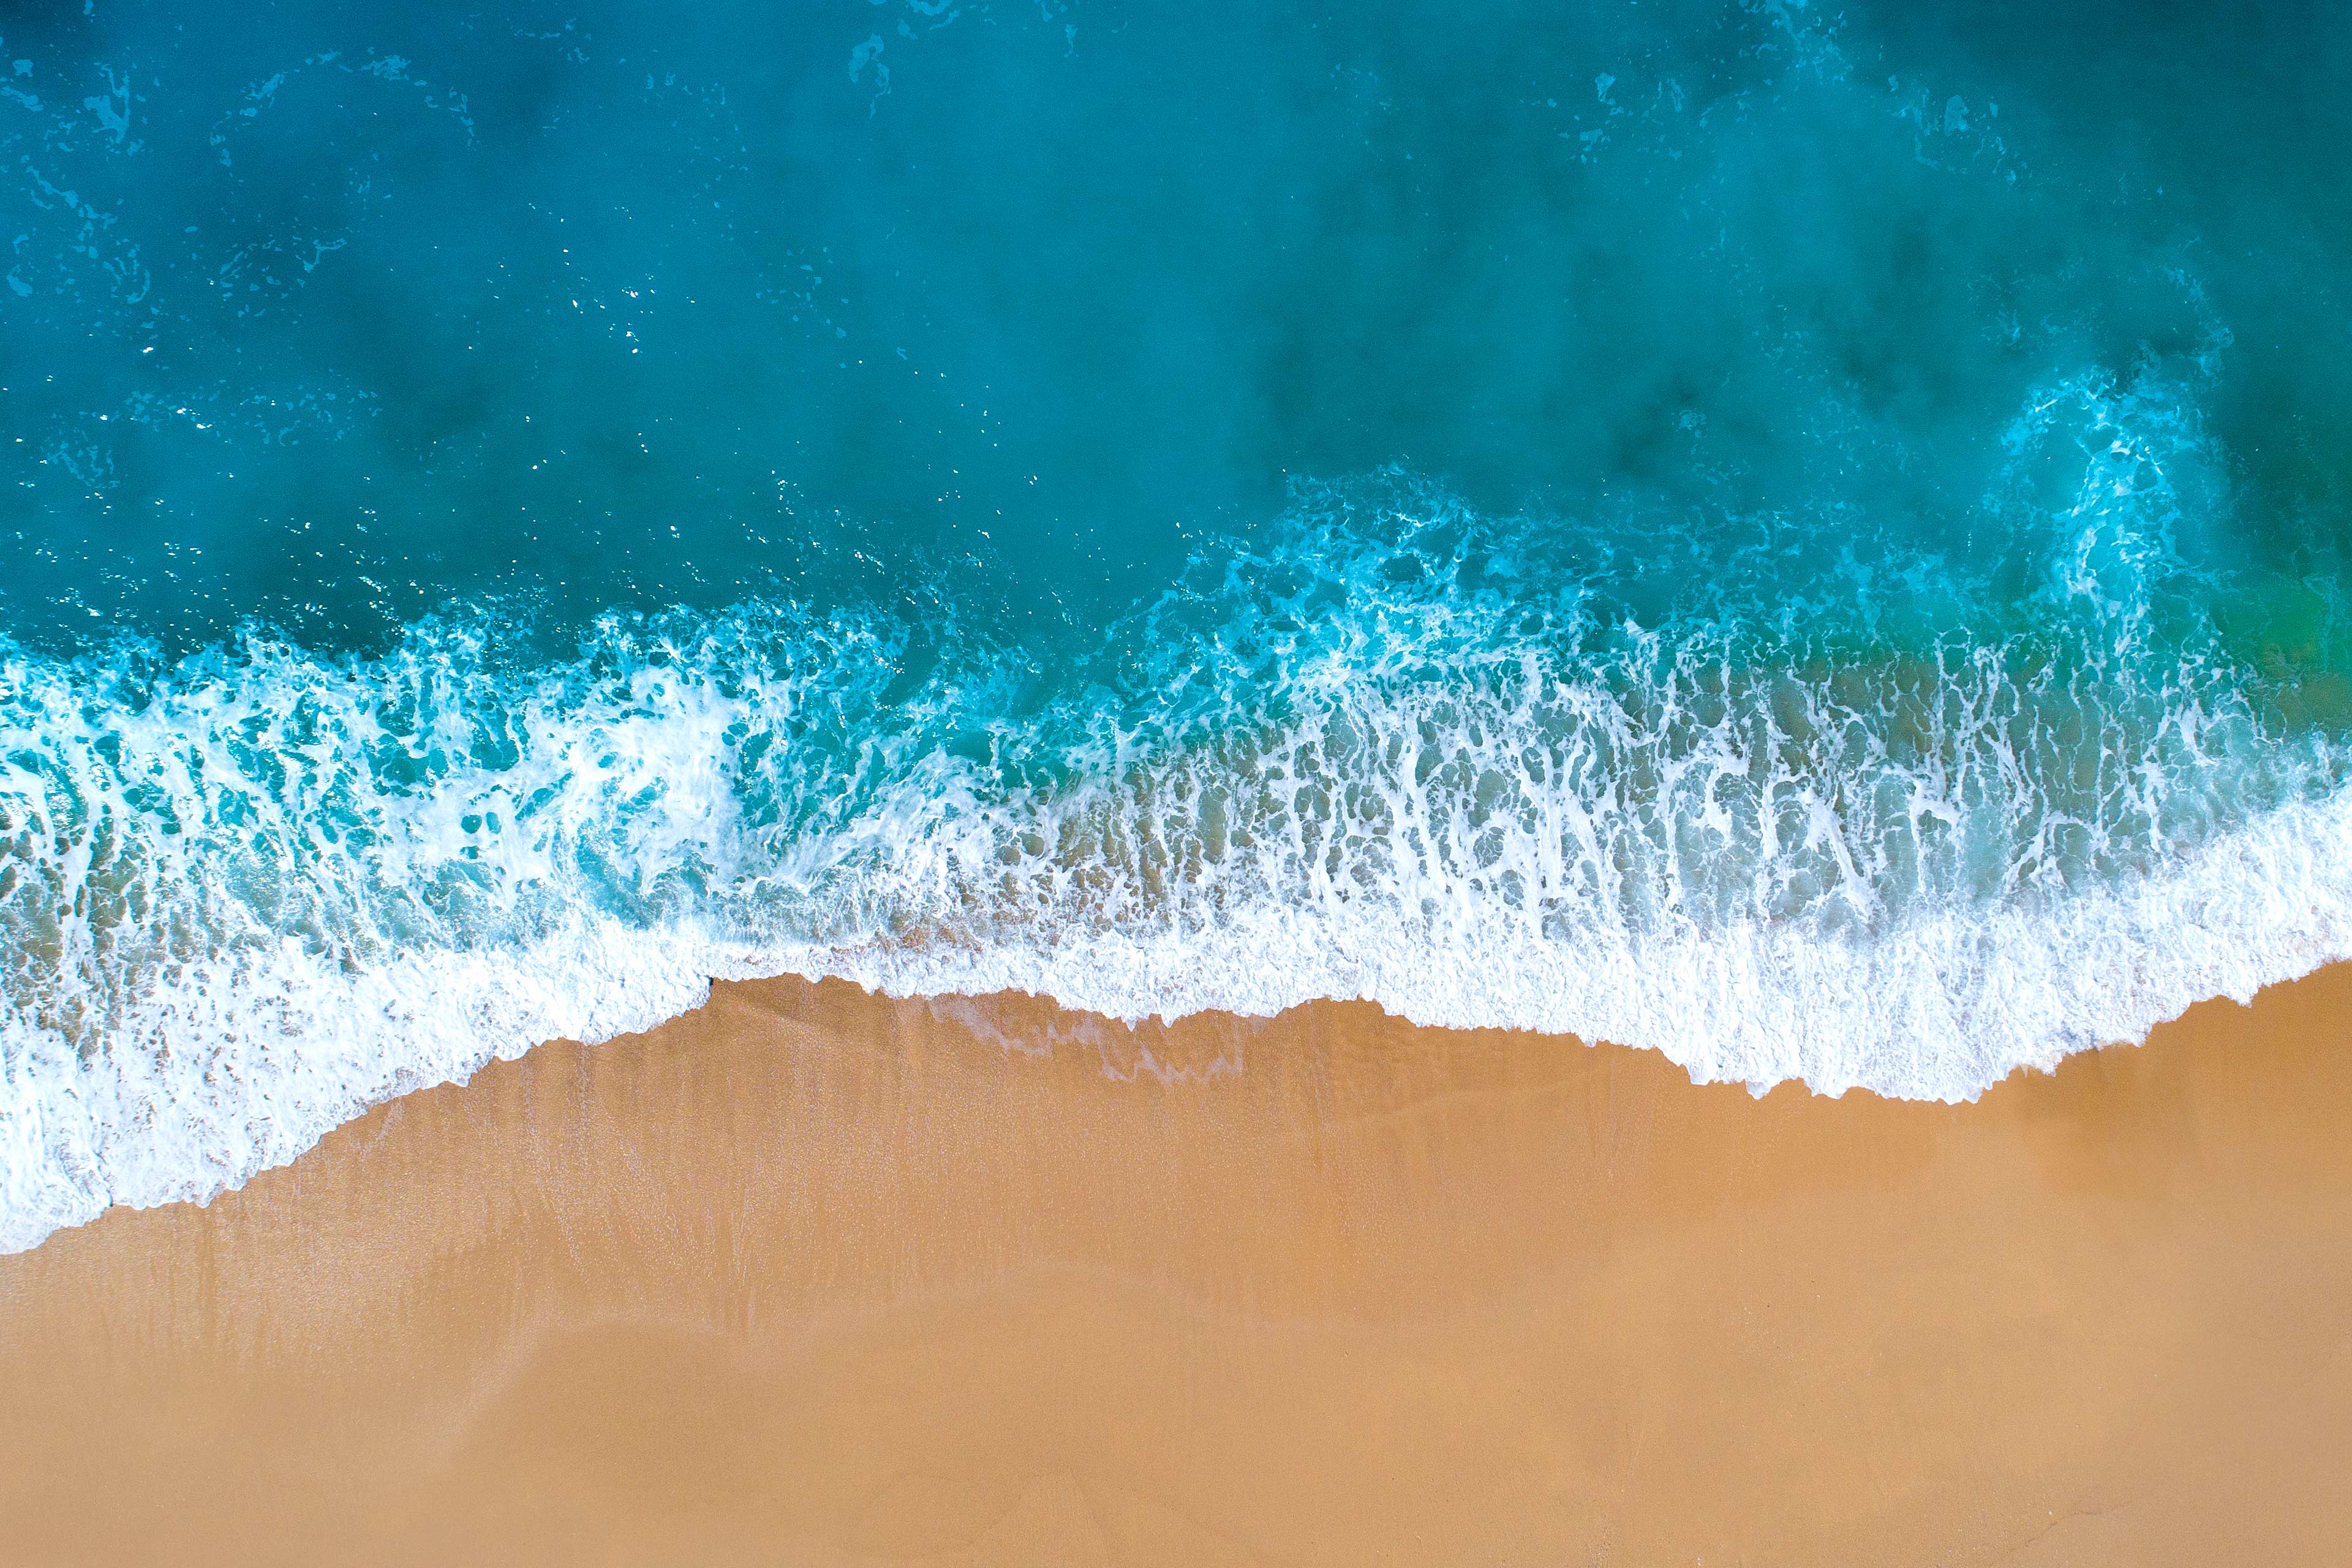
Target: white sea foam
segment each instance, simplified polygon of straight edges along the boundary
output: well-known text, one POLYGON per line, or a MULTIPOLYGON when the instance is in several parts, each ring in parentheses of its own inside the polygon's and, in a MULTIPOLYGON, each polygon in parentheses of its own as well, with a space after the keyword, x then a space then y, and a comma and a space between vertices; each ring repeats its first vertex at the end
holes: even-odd
MULTIPOLYGON (((1241 904, 1205 927, 1161 921, 1000 935, 988 942, 760 942, 685 918, 646 928, 581 913, 513 948, 403 952, 357 974, 293 942, 190 963, 115 1020, 108 1047, 86 1061, 60 1032, 7 1017, 0 1247, 16 1251, 115 1204, 202 1200, 295 1156, 367 1106, 417 1087, 455 1080, 551 1037, 600 1040, 648 1026, 699 1004, 712 977, 839 976, 894 995, 1022 990, 1124 1019, 1217 1009, 1265 1016, 1317 998, 1364 998, 1418 1024, 1538 1029, 1659 1049, 1702 1081, 1802 1082, 1833 1095, 1854 1086, 1912 1099, 1969 1100, 2020 1066, 2048 1067, 2071 1049, 2143 1038, 2149 1026, 2210 995, 2239 998, 2352 952, 2352 795, 2282 806, 2167 870, 2032 911, 2006 906, 1936 916, 1857 941, 1754 922, 1643 938, 1619 931, 1564 942, 1466 885, 1435 915, 1376 894, 1241 904)), ((913 881, 952 876, 919 855, 898 873, 913 881)))
POLYGON ((1982 522, 2006 552, 1971 567, 1872 537, 1853 519, 1498 522, 1402 480, 1309 493, 1269 545, 1223 548, 1050 679, 983 637, 932 637, 882 616, 766 605, 598 626, 565 660, 500 661, 495 616, 428 622, 384 658, 329 659, 257 638, 171 666, 137 648, 70 663, 16 651, 0 659, 0 1248, 19 1249, 115 1204, 205 1198, 288 1159, 368 1105, 562 1036, 598 1041, 696 1005, 712 976, 837 975, 896 994, 1021 989, 1121 1018, 1363 997, 1421 1024, 1531 1028, 1660 1049, 1700 1079, 1965 1100, 2007 1075, 2352 953, 2352 805, 2340 735, 2284 676, 2250 668, 2201 607, 2230 593, 2181 561, 2174 533, 2212 510, 2192 485, 2207 447, 2178 390, 2146 372, 2127 385, 2088 375, 2040 395, 2011 435, 2011 467, 1982 522))
MULTIPOLYGON (((2352 951, 2352 794, 2305 791, 2201 834, 2247 778, 2278 786, 2289 745, 2235 752, 2227 692, 2165 675, 2154 720, 2132 717, 2150 695, 2118 677, 2095 702, 2080 670, 2021 690, 2000 660, 1836 673, 1805 686, 1769 662, 1742 668, 1694 627, 1670 650, 1646 636, 1589 646, 1574 677, 1526 643, 1496 640, 1454 589, 1421 601, 1444 629, 1383 598, 1384 639, 1291 633, 1276 694, 1284 717, 1236 704, 1264 672, 1257 664, 1145 724, 1085 723, 1053 744, 1050 777, 1005 736, 980 761, 908 739, 909 718, 859 735, 847 717, 881 665, 859 635, 742 616, 698 649, 604 647, 565 677, 515 685, 472 661, 478 639, 338 668, 265 647, 132 703, 92 704, 88 673, 19 664, 9 775, 16 970, 0 1028, 0 1246, 19 1249, 113 1203, 204 1198, 294 1156, 365 1106, 563 1035, 593 1041, 650 1026, 700 1002, 710 976, 839 975, 894 994, 1020 989, 1123 1018, 1218 1009, 1265 1016, 1318 997, 1365 998, 1422 1024, 1527 1027, 1657 1048, 1703 1079, 1968 1099, 2017 1067, 2144 1031, 2204 995, 2240 995, 2352 951), (2068 795, 2053 745, 2105 731, 2132 753, 2068 795), (826 674, 760 680, 725 654, 786 645, 826 674)), ((1223 597, 1214 640, 1233 651, 1262 636, 1223 597)), ((1163 626, 1171 672, 1213 663, 1163 626)), ((1017 727, 1034 751, 1055 730, 1047 713, 1017 727)))

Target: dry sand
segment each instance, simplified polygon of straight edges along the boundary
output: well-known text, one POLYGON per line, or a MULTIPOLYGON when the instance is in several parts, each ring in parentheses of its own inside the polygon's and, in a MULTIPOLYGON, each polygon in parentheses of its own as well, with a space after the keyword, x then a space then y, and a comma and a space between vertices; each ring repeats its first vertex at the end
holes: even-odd
POLYGON ((1415 1030, 1359 1005, 1133 1031, 1021 999, 887 1003, 836 984, 724 985, 700 1014, 596 1049, 561 1044, 382 1108, 211 1207, 117 1212, 0 1264, 0 1563, 1085 1563, 2340 1564, 2352 1555, 2352 971, 2340 967, 2241 1007, 2209 1004, 2142 1047, 2084 1056, 1958 1108, 1695 1085, 1656 1055, 1531 1037, 1415 1030))

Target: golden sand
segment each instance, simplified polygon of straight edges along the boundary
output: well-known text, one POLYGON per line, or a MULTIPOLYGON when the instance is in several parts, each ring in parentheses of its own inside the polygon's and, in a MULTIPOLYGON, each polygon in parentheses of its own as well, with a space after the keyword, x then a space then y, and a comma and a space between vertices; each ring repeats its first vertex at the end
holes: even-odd
POLYGON ((1416 1030, 1359 1005, 1133 1030, 1018 998, 897 1003, 799 981, 723 986, 699 1014, 600 1048, 561 1044, 381 1108, 212 1206, 116 1212, 0 1264, 0 1562, 14 1563, 615 1563, 2344 1564, 2352 1554, 2352 970, 2337 968, 2241 1007, 2209 1004, 2140 1047, 2080 1057, 1959 1108, 1694 1085, 1656 1055, 1524 1036, 1416 1030))

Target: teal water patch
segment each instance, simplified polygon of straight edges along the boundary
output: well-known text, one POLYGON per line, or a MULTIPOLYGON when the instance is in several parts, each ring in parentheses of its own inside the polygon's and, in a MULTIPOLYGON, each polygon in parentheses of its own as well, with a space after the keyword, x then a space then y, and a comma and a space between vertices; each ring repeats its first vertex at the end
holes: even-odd
POLYGON ((835 973, 899 992, 1018 987, 1124 1016, 1363 996, 1422 1022, 1537 1027, 1661 1048, 1700 1077, 1947 1099, 2352 951, 2343 483, 2352 429, 2342 204, 2310 150, 2341 129, 2346 24, 2036 16, 2027 50, 2004 6, 1841 12, 1794 5, 1206 6, 839 5, 477 13, 323 5, 289 20, 98 5, 0 33, 9 212, 0 588, 0 1245, 22 1247, 109 1204, 206 1195, 296 1153, 364 1105, 562 1034, 600 1039, 691 1006, 715 974, 835 973))
POLYGON ((2320 149, 2341 142, 2347 23, 2269 10, 2224 27, 2100 6, 2022 22, 2008 5, 1821 8, 1778 3, 1353 5, 869 5, 442 8, 348 0, 275 13, 110 3, 14 19, 0 29, 0 154, 7 214, 0 611, 20 638, 59 648, 128 629, 184 652, 257 622, 316 648, 380 650, 456 597, 528 600, 555 647, 608 609, 720 608, 748 595, 846 605, 954 569, 1044 644, 1149 600, 1204 539, 1267 524, 1294 479, 1406 466, 1495 513, 1535 504, 1580 516, 1633 489, 1731 511, 1800 510, 1832 497, 1927 541, 1964 523, 2000 455, 1989 446, 2034 383, 2233 339, 2204 413, 2252 504, 2212 550, 2337 561, 2352 351, 2340 269, 2348 223, 2320 149))

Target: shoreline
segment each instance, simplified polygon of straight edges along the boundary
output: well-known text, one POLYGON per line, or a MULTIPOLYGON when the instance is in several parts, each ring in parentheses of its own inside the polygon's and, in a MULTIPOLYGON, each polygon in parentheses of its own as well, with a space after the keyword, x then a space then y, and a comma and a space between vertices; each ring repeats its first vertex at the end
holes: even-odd
POLYGON ((378 968, 284 944, 258 980, 216 952, 114 1015, 101 1041, 42 1026, 23 1033, 0 1119, 0 1256, 98 1216, 107 1205, 204 1201, 299 1156, 329 1131, 419 1086, 457 1081, 557 1039, 607 1041, 669 1025, 704 1005, 714 984, 836 979, 898 1000, 1024 994, 1045 1005, 1114 1017, 1284 1016, 1335 997, 1358 998, 1433 1030, 1495 1028, 1620 1042, 1659 1052, 1696 1080, 1969 1103, 2025 1067, 2045 1070, 2095 1043, 2138 1042, 2202 1002, 2247 998, 2352 955, 2352 790, 2282 804, 2158 874, 2091 890, 2038 912, 2017 907, 1902 924, 1885 942, 1821 942, 1748 927, 1645 945, 1601 933, 1575 954, 1516 921, 1498 930, 1477 919, 1446 937, 1367 907, 1296 925, 1279 902, 1197 936, 1138 942, 1118 930, 1046 946, 916 942, 819 948, 746 946, 690 928, 644 929, 586 915, 518 949, 457 952, 418 948, 378 968))
POLYGON ((1419 1029, 1359 1003, 1129 1026, 1020 996, 889 1001, 842 982, 720 983, 697 1013, 592 1048, 561 1041, 380 1106, 211 1205, 118 1209, 0 1262, 0 1515, 34 1561, 395 1562, 462 1552, 520 1561, 1595 1562, 2312 1563, 2352 1530, 2352 965, 2335 965, 2240 1005, 2209 1001, 2130 1046, 2017 1071, 1969 1104, 1696 1083, 1658 1052, 1500 1032, 1419 1029))

